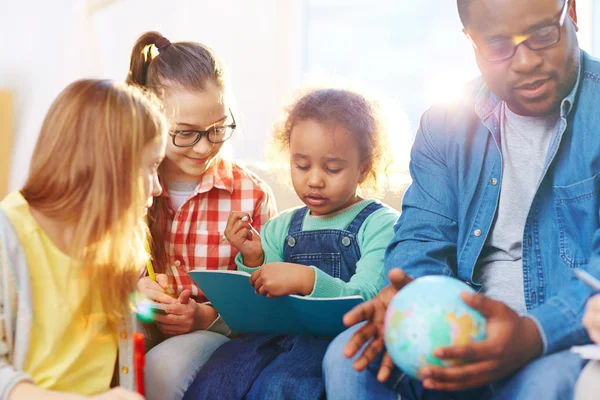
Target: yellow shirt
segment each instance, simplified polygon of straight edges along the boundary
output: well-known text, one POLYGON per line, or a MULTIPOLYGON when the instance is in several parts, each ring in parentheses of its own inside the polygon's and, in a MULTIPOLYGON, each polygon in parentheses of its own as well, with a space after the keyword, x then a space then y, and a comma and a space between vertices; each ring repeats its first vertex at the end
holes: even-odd
POLYGON ((115 329, 111 329, 97 294, 99 289, 90 284, 70 257, 60 251, 39 226, 31 214, 28 204, 19 192, 9 194, 0 204, 0 206, 11 221, 23 246, 31 277, 32 299, 32 325, 30 342, 23 370, 31 375, 37 385, 42 388, 86 395, 93 395, 105 392, 109 388, 115 365, 117 352, 117 334, 115 329))

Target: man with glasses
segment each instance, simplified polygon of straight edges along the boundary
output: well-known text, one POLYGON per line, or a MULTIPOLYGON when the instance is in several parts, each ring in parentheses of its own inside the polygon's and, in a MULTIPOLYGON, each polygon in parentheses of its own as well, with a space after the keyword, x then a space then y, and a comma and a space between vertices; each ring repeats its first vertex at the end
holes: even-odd
POLYGON ((390 283, 376 298, 352 310, 344 320, 349 326, 367 320, 336 337, 323 362, 328 399, 488 399, 572 399, 574 385, 585 362, 568 350, 571 346, 590 342, 580 320, 591 290, 576 279, 571 270, 578 267, 600 277, 600 127, 600 62, 579 49, 577 34, 576 0, 456 0, 466 37, 472 42, 482 77, 467 86, 462 101, 455 104, 434 106, 424 114, 412 149, 410 169, 413 183, 404 197, 403 210, 385 258, 390 283), (435 356, 458 363, 448 367, 427 366, 420 370, 421 382, 410 378, 396 369, 388 355, 382 356, 384 315, 391 298, 411 280, 424 275, 448 275, 460 279, 482 294, 466 297, 466 302, 487 316, 487 339, 477 344, 439 349, 435 356))

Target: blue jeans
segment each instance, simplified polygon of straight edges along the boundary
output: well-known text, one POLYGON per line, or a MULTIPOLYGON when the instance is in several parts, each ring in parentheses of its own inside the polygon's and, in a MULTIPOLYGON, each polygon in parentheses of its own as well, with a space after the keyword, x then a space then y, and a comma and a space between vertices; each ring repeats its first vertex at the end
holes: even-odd
POLYGON ((412 379, 395 369, 385 385, 377 381, 376 374, 382 358, 375 359, 369 366, 367 371, 360 373, 354 370, 352 364, 355 359, 347 359, 343 354, 343 348, 360 325, 348 329, 333 340, 326 353, 323 364, 323 371, 328 400, 345 399, 361 400, 365 399, 442 400, 468 400, 491 399, 495 400, 528 399, 560 400, 572 398, 574 386, 585 363, 578 355, 567 351, 558 352, 535 360, 510 377, 489 387, 458 392, 445 392, 425 390, 419 381, 412 379))
POLYGON ((225 335, 209 331, 197 331, 186 334, 170 337, 154 347, 146 354, 145 369, 146 400, 181 400, 189 386, 198 372, 217 348, 229 340, 225 335))
POLYGON ((184 400, 222 399, 234 400, 241 399, 295 399, 317 400, 324 397, 325 391, 322 376, 322 360, 330 340, 306 335, 258 335, 248 334, 232 340, 217 350, 201 370, 185 395, 184 400))

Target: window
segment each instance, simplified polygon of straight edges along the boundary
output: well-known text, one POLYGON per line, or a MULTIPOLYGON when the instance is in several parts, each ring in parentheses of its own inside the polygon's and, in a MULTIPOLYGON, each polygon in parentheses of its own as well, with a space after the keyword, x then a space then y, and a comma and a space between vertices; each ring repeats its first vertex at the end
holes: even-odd
MULTIPOLYGON (((304 71, 308 74, 358 83, 362 87, 371 88, 390 103, 394 112, 405 112, 410 122, 412 134, 416 132, 421 114, 435 102, 450 100, 457 97, 464 84, 479 74, 470 43, 463 35, 455 1, 425 0, 412 1, 380 0, 307 0, 305 15, 306 30, 304 71)), ((592 21, 600 21, 600 0, 577 0, 579 35, 580 47, 596 55, 600 55, 600 24, 592 21)))
POLYGON ((416 131, 421 114, 435 102, 449 100, 458 96, 463 84, 479 75, 471 46, 464 36, 454 1, 426 0, 412 1, 382 0, 307 0, 305 18, 306 25, 305 71, 309 76, 313 75, 348 81, 374 90, 378 97, 383 96, 396 112, 405 112, 410 122, 412 134, 416 131))

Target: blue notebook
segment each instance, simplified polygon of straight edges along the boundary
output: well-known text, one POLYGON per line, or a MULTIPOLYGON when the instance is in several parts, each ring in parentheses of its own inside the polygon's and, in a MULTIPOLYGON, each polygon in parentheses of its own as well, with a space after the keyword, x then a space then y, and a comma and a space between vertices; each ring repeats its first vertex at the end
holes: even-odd
POLYGON ((269 298, 256 294, 249 281, 250 275, 242 271, 214 270, 212 271, 193 271, 189 274, 223 318, 233 332, 244 333, 305 334, 309 334, 325 337, 333 337, 346 329, 342 322, 343 315, 357 305, 363 302, 362 296, 352 296, 340 298, 311 298, 293 295, 274 298, 269 298))

